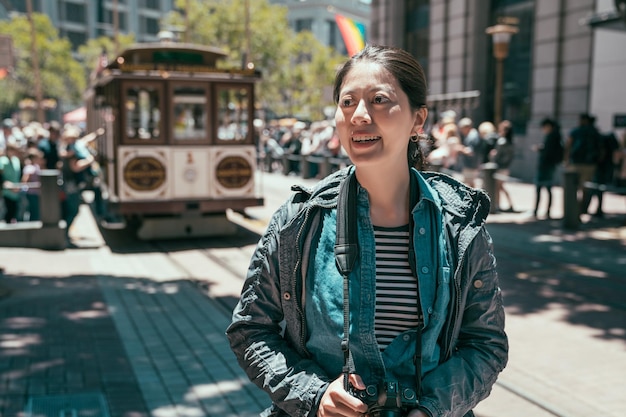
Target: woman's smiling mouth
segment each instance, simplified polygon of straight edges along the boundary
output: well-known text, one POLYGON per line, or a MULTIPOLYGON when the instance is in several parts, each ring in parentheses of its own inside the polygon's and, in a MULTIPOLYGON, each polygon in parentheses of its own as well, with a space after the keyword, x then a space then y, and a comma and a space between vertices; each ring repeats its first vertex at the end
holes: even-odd
POLYGON ((362 136, 354 137, 353 135, 352 140, 354 142, 362 143, 365 142, 371 142, 376 141, 381 139, 381 137, 379 136, 362 136))

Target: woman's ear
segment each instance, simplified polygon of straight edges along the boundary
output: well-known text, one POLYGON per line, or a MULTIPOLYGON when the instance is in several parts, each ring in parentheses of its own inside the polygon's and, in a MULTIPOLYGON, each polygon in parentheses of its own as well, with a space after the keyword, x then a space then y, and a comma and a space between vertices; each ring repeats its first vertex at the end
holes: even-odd
POLYGON ((417 133, 421 133, 428 116, 428 109, 425 107, 420 107, 416 112, 415 116, 415 120, 413 128, 413 131, 417 133))

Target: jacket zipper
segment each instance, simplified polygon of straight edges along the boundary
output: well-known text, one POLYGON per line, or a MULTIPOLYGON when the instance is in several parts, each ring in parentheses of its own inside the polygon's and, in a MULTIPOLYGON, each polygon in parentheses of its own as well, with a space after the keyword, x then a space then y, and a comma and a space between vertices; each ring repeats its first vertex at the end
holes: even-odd
MULTIPOLYGON (((305 217, 299 229, 296 239, 297 244, 296 247, 296 258, 297 260, 294 267, 292 285, 292 291, 294 296, 300 296, 296 300, 296 308, 300 316, 301 327, 300 338, 300 343, 303 350, 308 353, 305 347, 306 331, 306 321, 303 307, 304 303, 302 299, 305 295, 304 292, 297 294, 296 284, 298 277, 297 273, 301 266, 301 253, 300 244, 303 232, 307 224, 311 209, 310 208, 305 211, 305 217)), ((304 279, 303 274, 300 274, 303 280, 304 279)))
MULTIPOLYGON (((467 250, 465 250, 458 259, 455 267, 453 276, 455 292, 454 297, 456 306, 455 307, 455 311, 453 315, 451 313, 450 323, 448 327, 448 333, 446 338, 444 339, 448 345, 445 350, 446 354, 445 360, 449 359, 452 355, 452 339, 458 322, 461 306, 461 275, 460 270, 466 256, 467 250)), ((452 247, 450 238, 446 230, 446 241, 450 249, 452 247)), ((458 235, 460 239, 461 231, 458 235)), ((473 240, 477 236, 474 236, 473 240)))

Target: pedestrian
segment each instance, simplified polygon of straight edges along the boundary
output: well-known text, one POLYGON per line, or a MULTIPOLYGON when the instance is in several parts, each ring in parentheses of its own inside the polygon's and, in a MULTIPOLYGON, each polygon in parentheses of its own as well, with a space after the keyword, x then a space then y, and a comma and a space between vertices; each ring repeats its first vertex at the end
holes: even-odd
POLYGON ((39 149, 31 148, 28 153, 27 158, 28 163, 25 163, 22 172, 21 182, 25 184, 25 189, 28 212, 28 221, 36 221, 40 220, 40 179, 41 167, 44 161, 43 154, 39 149))
POLYGON ((485 144, 481 138, 478 130, 474 128, 472 119, 468 117, 464 117, 459 121, 458 125, 463 146, 462 150, 459 155, 461 169, 465 184, 471 187, 476 187, 476 179, 479 177, 479 166, 483 163, 485 144))
POLYGON ((483 153, 483 158, 481 163, 485 163, 490 162, 489 160, 491 152, 494 149, 499 136, 497 134, 495 125, 489 121, 485 121, 479 124, 478 129, 479 134, 482 141, 483 153))
POLYGON ((621 141, 618 141, 618 148, 615 153, 615 175, 616 177, 614 181, 617 187, 626 187, 626 130, 622 133, 621 141))
POLYGON ((80 143, 81 131, 76 125, 66 125, 63 130, 62 137, 64 148, 61 153, 61 157, 63 184, 63 190, 64 198, 62 202, 62 208, 63 218, 66 223, 66 237, 68 246, 73 246, 69 235, 70 229, 75 219, 79 212, 81 201, 81 194, 86 185, 87 178, 86 173, 92 166, 95 160, 94 156, 87 151, 85 146, 80 143))
POLYGON ((4 154, 6 149, 7 144, 11 144, 18 145, 18 139, 15 133, 16 128, 13 119, 7 118, 2 121, 2 128, 0 131, 0 155, 4 154))
POLYGON ((16 144, 10 142, 6 144, 5 155, 0 155, 0 182, 2 185, 2 193, 5 211, 4 216, 5 223, 17 223, 20 210, 20 190, 19 185, 21 177, 22 166, 20 156, 20 150, 16 144))
POLYGON ((471 409, 486 396, 507 362, 508 348, 503 309, 491 239, 484 226, 490 205, 486 194, 444 174, 415 170, 422 158, 419 143, 427 113, 427 84, 421 65, 408 53, 397 48, 369 45, 339 68, 334 85, 336 131, 353 165, 325 177, 311 189, 296 187, 293 196, 274 214, 253 255, 240 298, 227 331, 230 344, 242 368, 255 383, 269 394, 274 405, 262 415, 283 416, 352 416, 375 413, 379 400, 399 414, 414 417, 439 416, 472 416, 471 409), (359 396, 367 388, 381 391, 381 396, 359 396), (395 387, 405 396, 393 395, 395 387), (335 256, 336 238, 340 238, 335 256))
POLYGON ((459 155, 463 146, 459 137, 458 129, 454 123, 449 123, 444 128, 438 139, 437 139, 433 148, 428 154, 426 158, 428 164, 434 171, 441 171, 454 174, 454 171, 458 171, 458 166, 457 164, 459 155))
POLYGON ((62 128, 59 122, 55 121, 50 121, 48 128, 48 136, 43 138, 38 142, 37 146, 43 154, 45 165, 45 169, 60 169, 60 161, 59 150, 62 128))
POLYGON ((586 213, 591 197, 591 190, 585 186, 586 183, 592 181, 599 158, 600 154, 600 136, 598 131, 594 124, 595 118, 587 113, 579 114, 579 122, 578 126, 571 130, 565 145, 565 154, 564 161, 569 169, 577 174, 578 212, 582 214, 586 213))
POLYGON ((596 212, 592 215, 599 218, 604 217, 603 204, 603 186, 612 185, 615 177, 615 162, 618 158, 618 151, 620 146, 616 136, 613 132, 607 132, 599 134, 600 148, 600 152, 594 174, 593 181, 597 188, 591 194, 591 198, 596 195, 597 203, 596 212))
MULTIPOLYGON (((510 175, 510 166, 514 158, 514 154, 515 150, 513 140, 513 131, 511 121, 505 120, 498 124, 497 132, 499 136, 494 147, 490 152, 490 160, 497 164, 496 173, 499 178, 496 179, 496 192, 498 196, 502 195, 506 198, 508 205, 507 209, 498 208, 499 211, 508 212, 515 212, 511 196, 504 185, 507 179, 510 175)), ((499 197, 496 201, 500 202, 499 197)))
POLYGON ((533 214, 537 218, 541 197, 541 192, 544 187, 547 193, 548 198, 546 212, 546 217, 550 219, 550 213, 552 201, 552 187, 554 184, 554 177, 557 166, 563 161, 564 147, 559 125, 554 119, 546 118, 541 121, 541 127, 544 135, 541 143, 533 148, 538 154, 538 162, 535 180, 536 191, 535 206, 533 214))

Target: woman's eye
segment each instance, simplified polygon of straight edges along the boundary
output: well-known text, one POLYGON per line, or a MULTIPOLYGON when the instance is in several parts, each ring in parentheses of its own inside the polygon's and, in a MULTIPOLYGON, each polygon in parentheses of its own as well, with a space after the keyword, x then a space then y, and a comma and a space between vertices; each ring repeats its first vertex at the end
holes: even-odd
POLYGON ((386 97, 382 96, 375 96, 373 100, 373 103, 378 104, 384 103, 388 101, 388 99, 386 97))
POLYGON ((348 98, 344 98, 346 99, 342 99, 341 104, 343 107, 347 107, 351 105, 352 104, 352 100, 348 98))

